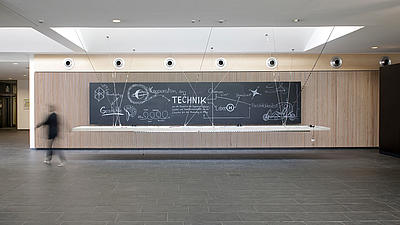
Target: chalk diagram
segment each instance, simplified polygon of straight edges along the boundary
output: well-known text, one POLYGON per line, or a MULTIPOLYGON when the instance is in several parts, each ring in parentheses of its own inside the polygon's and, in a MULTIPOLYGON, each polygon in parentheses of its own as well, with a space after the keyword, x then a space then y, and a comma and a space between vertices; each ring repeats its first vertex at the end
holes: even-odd
POLYGON ((103 98, 104 100, 105 94, 105 90, 103 88, 99 87, 95 89, 94 93, 94 97, 99 103, 103 98))
POLYGON ((122 107, 124 93, 116 93, 117 87, 111 88, 107 84, 102 84, 94 90, 93 97, 98 103, 103 102, 106 100, 105 105, 102 105, 99 110, 101 117, 112 117, 114 125, 121 125, 121 117, 125 115, 126 121, 128 121, 133 118, 137 115, 137 109, 131 105, 126 105, 122 107), (114 91, 111 90, 114 89, 114 91))
POLYGON ((139 120, 154 121, 152 120, 162 121, 166 120, 170 118, 169 116, 169 112, 166 110, 161 111, 157 109, 153 109, 149 110, 150 109, 144 109, 142 114, 137 116, 139 120))
POLYGON ((111 122, 115 125, 202 125, 235 125, 239 124, 246 125, 287 124, 297 124, 301 122, 301 107, 300 82, 229 82, 221 83, 207 82, 187 83, 183 82, 169 83, 121 83, 91 83, 91 102, 90 119, 92 124, 110 124, 111 122))
POLYGON ((157 97, 161 97, 168 101, 170 101, 171 100, 164 95, 155 93, 152 93, 148 87, 142 84, 132 84, 128 89, 127 94, 129 101, 133 104, 142 104, 149 101, 150 100, 157 97))
POLYGON ((261 95, 258 91, 259 87, 258 87, 254 90, 249 89, 252 95, 252 99, 254 99, 255 96, 260 95, 261 95))
POLYGON ((277 85, 277 83, 271 84, 265 86, 265 90, 264 93, 271 94, 285 93, 286 91, 287 90, 283 87, 283 83, 281 82, 280 81, 277 85))
POLYGON ((110 91, 110 89, 107 85, 103 84, 102 85, 94 90, 94 98, 99 102, 103 100, 104 99, 106 99, 110 107, 108 109, 105 105, 100 108, 100 113, 104 116, 118 116, 125 115, 120 111, 122 111, 120 106, 121 106, 123 95, 118 93, 114 93, 110 91))
MULTIPOLYGON (((250 93, 237 93, 235 99, 226 95, 223 91, 219 91, 213 95, 212 103, 214 111, 213 118, 217 120, 240 119, 251 119, 254 109, 259 113, 261 112, 262 121, 268 123, 271 121, 281 122, 286 124, 286 121, 295 121, 300 118, 298 117, 299 107, 299 101, 297 93, 299 87, 293 86, 292 94, 290 97, 290 83, 278 83, 265 85, 264 91, 259 91, 260 87, 248 89, 250 93), (277 104, 265 104, 261 103, 262 107, 254 107, 254 101, 258 96, 259 98, 264 94, 270 96, 267 98, 273 98, 277 100, 277 104), (218 113, 220 112, 227 112, 225 113, 218 113)), ((255 105, 260 104, 259 100, 255 105)), ((265 97, 260 99, 265 100, 265 97)))
MULTIPOLYGON (((227 97, 222 90, 221 92, 216 93, 213 95, 211 103, 214 111, 213 115, 213 119, 249 119, 251 115, 251 104, 247 102, 241 100, 241 99, 243 95, 239 96, 235 99, 227 97), (249 110, 243 110, 243 108, 247 108, 249 110), (242 110, 238 110, 236 109, 241 108, 242 110), (223 112, 227 112, 229 114, 227 114, 223 112)), ((246 95, 249 96, 251 95, 246 95)))
POLYGON ((126 105, 124 106, 124 110, 126 113, 126 121, 129 121, 130 118, 134 118, 135 117, 137 113, 137 109, 134 106, 130 105, 126 105))
POLYGON ((296 119, 296 114, 294 113, 293 106, 290 102, 282 102, 284 103, 279 103, 271 107, 273 109, 269 109, 263 116, 263 120, 266 121, 278 121, 286 119, 293 121, 296 119))

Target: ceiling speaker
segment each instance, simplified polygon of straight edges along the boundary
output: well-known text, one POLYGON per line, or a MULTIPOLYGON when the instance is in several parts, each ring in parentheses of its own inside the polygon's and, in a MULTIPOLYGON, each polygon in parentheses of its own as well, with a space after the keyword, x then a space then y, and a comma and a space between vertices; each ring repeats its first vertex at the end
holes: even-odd
POLYGON ((388 56, 384 56, 379 62, 380 66, 382 67, 386 66, 391 65, 391 60, 388 56))
POLYGON ((176 63, 174 59, 172 58, 166 58, 164 61, 164 66, 168 69, 173 69, 175 67, 176 63))
POLYGON ((221 69, 225 68, 226 64, 226 60, 223 58, 219 58, 216 60, 216 64, 217 68, 221 69))
POLYGON ((113 62, 114 68, 118 69, 122 69, 124 67, 124 63, 125 64, 123 59, 121 58, 115 58, 113 62))
POLYGON ((74 65, 74 61, 70 58, 65 58, 63 62, 65 68, 68 69, 72 69, 74 65))
POLYGON ((267 59, 266 62, 266 66, 271 69, 272 69, 276 68, 278 64, 278 60, 274 57, 271 57, 267 59))
POLYGON ((343 62, 342 58, 341 58, 337 56, 336 56, 332 58, 330 62, 331 67, 337 69, 341 67, 343 62))

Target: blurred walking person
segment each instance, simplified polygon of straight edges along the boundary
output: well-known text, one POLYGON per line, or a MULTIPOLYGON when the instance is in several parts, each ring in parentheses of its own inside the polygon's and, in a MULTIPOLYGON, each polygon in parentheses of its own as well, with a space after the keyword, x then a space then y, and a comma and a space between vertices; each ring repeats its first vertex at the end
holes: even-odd
MULTIPOLYGON (((58 117, 56 113, 56 110, 54 105, 49 105, 49 113, 50 113, 45 121, 37 125, 36 128, 38 128, 42 126, 47 126, 48 128, 48 137, 49 147, 46 153, 46 157, 44 161, 45 164, 50 165, 54 152, 53 148, 54 142, 58 135, 59 129, 59 124, 58 117)), ((57 165, 60 167, 64 166, 66 159, 62 151, 60 150, 56 150, 55 153, 57 153, 61 162, 57 165)))

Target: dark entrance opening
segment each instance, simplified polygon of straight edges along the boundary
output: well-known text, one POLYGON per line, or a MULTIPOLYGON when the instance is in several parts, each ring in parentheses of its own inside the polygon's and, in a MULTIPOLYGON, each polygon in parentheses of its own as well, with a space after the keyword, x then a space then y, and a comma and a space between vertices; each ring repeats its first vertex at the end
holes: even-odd
POLYGON ((17 118, 17 85, 16 81, 0 81, 0 128, 16 128, 17 118))

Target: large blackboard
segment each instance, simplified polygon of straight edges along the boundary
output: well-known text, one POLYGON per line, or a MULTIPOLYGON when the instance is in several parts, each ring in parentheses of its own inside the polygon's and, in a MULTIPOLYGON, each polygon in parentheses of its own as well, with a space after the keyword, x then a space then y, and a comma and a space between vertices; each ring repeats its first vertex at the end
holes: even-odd
POLYGON ((173 83, 90 83, 90 124, 103 125, 180 125, 268 125, 297 124, 301 123, 301 82, 213 82, 173 83))

